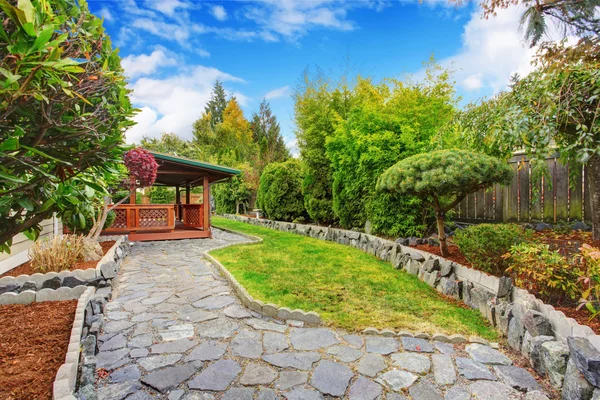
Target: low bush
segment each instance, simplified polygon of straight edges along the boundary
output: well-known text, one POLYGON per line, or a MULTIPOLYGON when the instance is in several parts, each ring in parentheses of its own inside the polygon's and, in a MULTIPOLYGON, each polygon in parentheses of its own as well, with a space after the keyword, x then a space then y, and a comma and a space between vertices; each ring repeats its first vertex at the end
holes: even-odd
POLYGON ((567 259, 557 252, 550 249, 548 244, 538 243, 521 243, 513 246, 503 258, 508 261, 509 265, 506 271, 510 273, 516 285, 537 295, 544 301, 554 304, 560 304, 565 300, 569 301, 576 300, 581 292, 579 282, 582 272, 578 265, 567 259))
POLYGON ((264 170, 261 176, 257 197, 257 204, 270 219, 286 221, 292 221, 306 215, 306 211, 304 205, 304 199, 302 193, 302 183, 303 177, 300 163, 296 160, 291 159, 285 162, 269 164, 264 170))
MULTIPOLYGON (((63 224, 69 229, 69 231, 75 234, 87 235, 93 227, 93 221, 90 215, 85 218, 85 225, 83 228, 78 224, 74 224, 71 220, 66 218, 62 220, 63 224)), ((109 228, 113 223, 116 217, 115 211, 110 211, 107 216, 106 222, 105 223, 103 229, 109 228)))
POLYGON ((532 239, 532 233, 515 224, 480 224, 471 226, 467 228, 455 231, 454 241, 461 252, 474 267, 497 276, 503 276, 508 266, 508 259, 501 257, 508 252, 512 246, 532 239))
POLYGON ((594 318, 600 314, 600 249, 584 244, 580 250, 581 252, 578 258, 585 273, 579 279, 582 289, 581 299, 578 308, 585 307, 591 314, 590 320, 594 318))
POLYGON ((40 273, 53 272, 59 272, 70 268, 75 262, 81 258, 84 250, 85 242, 85 237, 80 235, 64 235, 60 236, 56 236, 48 240, 40 240, 33 243, 29 250, 29 255, 31 262, 31 266, 33 270, 40 273))

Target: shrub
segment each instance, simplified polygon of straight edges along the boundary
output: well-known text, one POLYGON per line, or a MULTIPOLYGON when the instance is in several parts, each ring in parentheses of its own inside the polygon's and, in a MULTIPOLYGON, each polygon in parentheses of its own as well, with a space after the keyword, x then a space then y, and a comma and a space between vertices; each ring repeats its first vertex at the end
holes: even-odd
POLYGON ((531 239, 532 233, 515 224, 479 224, 455 232, 454 242, 458 247, 461 252, 473 266, 483 271, 499 276, 505 275, 505 271, 508 266, 508 260, 502 257, 505 254, 510 250, 512 246, 531 239))
POLYGON ((269 218, 277 220, 290 221, 303 217, 306 213, 302 191, 302 180, 303 178, 300 163, 296 160, 289 160, 282 163, 273 163, 268 165, 263 172, 260 181, 257 197, 258 206, 262 209, 269 218))
MULTIPOLYGON (((73 233, 77 234, 88 235, 93 226, 93 221, 90 215, 85 218, 85 226, 82 228, 80 224, 76 224, 70 219, 62 219, 63 224, 73 233)), ((115 211, 110 211, 107 216, 103 229, 109 228, 113 223, 116 217, 115 211)))
POLYGON ((175 191, 173 189, 162 186, 154 186, 150 191, 150 200, 152 204, 171 204, 175 203, 176 195, 175 191))
POLYGON ((81 258, 84 250, 85 241, 85 237, 80 235, 64 235, 60 236, 56 236, 48 240, 41 240, 33 243, 29 250, 29 256, 31 260, 31 266, 34 271, 42 273, 51 272, 59 272, 70 268, 77 260, 81 258))
POLYGON ((549 249, 549 245, 541 243, 521 243, 511 247, 510 254, 504 256, 510 261, 507 270, 513 278, 517 286, 528 290, 542 298, 542 300, 551 302, 558 305, 566 298, 570 300, 576 299, 580 293, 578 282, 581 273, 580 269, 557 252, 549 249))
POLYGON ((581 252, 578 258, 585 272, 586 273, 578 279, 582 286, 582 293, 578 309, 584 306, 591 314, 590 320, 594 318, 600 314, 600 249, 584 244, 580 250, 581 252))

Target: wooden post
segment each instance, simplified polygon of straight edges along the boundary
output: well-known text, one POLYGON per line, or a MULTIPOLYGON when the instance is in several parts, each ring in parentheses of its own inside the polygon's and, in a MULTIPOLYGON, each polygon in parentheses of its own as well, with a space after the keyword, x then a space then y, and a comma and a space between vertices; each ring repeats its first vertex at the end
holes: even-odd
POLYGON ((182 220, 181 209, 181 204, 180 206, 181 201, 181 197, 180 186, 178 185, 175 186, 176 190, 176 198, 175 200, 177 212, 177 218, 180 222, 182 220))
POLYGON ((191 189, 189 181, 187 184, 186 182, 186 204, 190 204, 191 189))
POLYGON ((210 200, 209 185, 209 181, 208 176, 204 176, 203 181, 203 209, 204 213, 203 220, 203 230, 211 232, 211 236, 212 238, 212 233, 210 229, 210 200))
POLYGON ((136 204, 136 188, 135 190, 136 179, 132 174, 130 177, 130 186, 131 184, 130 193, 130 204, 136 204))

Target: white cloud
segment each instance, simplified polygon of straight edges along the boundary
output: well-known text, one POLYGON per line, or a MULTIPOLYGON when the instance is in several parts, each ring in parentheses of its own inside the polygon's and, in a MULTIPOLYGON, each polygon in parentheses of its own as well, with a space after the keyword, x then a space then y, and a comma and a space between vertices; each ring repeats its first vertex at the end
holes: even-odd
POLYGON ((148 6, 166 15, 172 17, 175 13, 177 9, 186 9, 190 6, 188 3, 177 0, 169 0, 153 1, 152 0, 145 2, 148 6))
POLYGON ((176 65, 177 61, 173 58, 168 56, 163 49, 156 49, 151 54, 129 55, 122 60, 122 65, 125 71, 125 74, 130 78, 135 78, 141 75, 146 75, 151 74, 159 69, 160 67, 172 65, 176 65))
MULTIPOLYGON (((138 124, 127 131, 126 136, 129 143, 137 142, 144 136, 157 137, 164 132, 173 132, 186 139, 192 139, 192 123, 199 118, 207 101, 209 100, 214 82, 217 78, 224 82, 244 82, 243 79, 231 75, 214 68, 202 66, 197 66, 190 68, 180 69, 177 74, 164 79, 157 79, 145 77, 140 78, 129 86, 133 91, 131 98, 134 105, 142 110, 134 119, 138 124)), ((235 93, 241 104, 247 98, 240 93, 235 93)))
POLYGON ((288 96, 291 92, 291 87, 288 85, 281 87, 272 90, 265 94, 264 98, 268 100, 273 99, 284 97, 288 96))
POLYGON ((99 11, 100 16, 106 21, 113 21, 113 16, 111 12, 108 8, 104 7, 99 11))
MULTIPOLYGON (((520 7, 512 7, 498 11, 497 16, 483 19, 479 10, 472 14, 470 20, 466 23, 462 37, 463 44, 461 50, 454 56, 441 60, 442 65, 451 66, 457 71, 455 77, 460 87, 467 91, 483 91, 487 93, 494 94, 506 88, 512 74, 526 75, 534 69, 530 63, 537 49, 529 47, 522 39, 522 33, 519 29, 520 18, 523 11, 520 7)), ((551 27, 548 39, 559 38, 558 29, 551 27)))
POLYGON ((220 5, 216 5, 211 7, 210 11, 214 18, 215 18, 220 21, 225 21, 228 17, 227 13, 224 7, 220 5))
POLYGON ((149 18, 140 18, 133 21, 132 27, 141 29, 168 40, 174 40, 185 45, 190 35, 189 29, 182 25, 168 23, 163 21, 154 20, 149 18))

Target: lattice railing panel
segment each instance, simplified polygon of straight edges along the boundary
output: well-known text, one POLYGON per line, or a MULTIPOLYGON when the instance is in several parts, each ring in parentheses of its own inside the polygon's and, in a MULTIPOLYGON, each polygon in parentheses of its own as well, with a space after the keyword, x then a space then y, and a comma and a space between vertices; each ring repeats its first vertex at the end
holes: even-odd
POLYGON ((115 219, 113 223, 110 227, 110 228, 115 229, 123 229, 127 228, 127 212, 129 212, 125 209, 121 209, 117 208, 113 210, 115 214, 115 219))
POLYGON ((189 225, 196 226, 201 226, 201 209, 199 208, 190 208, 185 210, 185 220, 184 222, 189 225))
POLYGON ((168 209, 147 209, 139 208, 139 227, 151 227, 168 226, 168 209))

